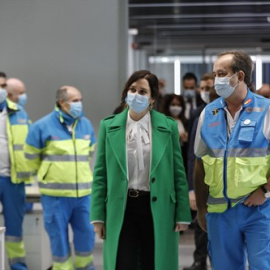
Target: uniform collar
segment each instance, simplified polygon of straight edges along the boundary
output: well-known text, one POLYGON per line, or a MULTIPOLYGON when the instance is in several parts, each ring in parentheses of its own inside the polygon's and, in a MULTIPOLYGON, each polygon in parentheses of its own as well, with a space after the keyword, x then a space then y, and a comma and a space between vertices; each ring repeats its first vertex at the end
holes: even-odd
POLYGON ((55 113, 56 115, 59 119, 61 123, 69 126, 74 124, 77 119, 75 119, 69 115, 65 113, 57 106, 55 106, 55 113))
MULTIPOLYGON (((253 104, 254 96, 255 95, 251 92, 249 88, 247 88, 247 94, 243 102, 242 107, 244 108, 249 106, 253 104)), ((217 101, 218 108, 223 108, 227 107, 227 105, 224 98, 222 97, 220 97, 217 101)))

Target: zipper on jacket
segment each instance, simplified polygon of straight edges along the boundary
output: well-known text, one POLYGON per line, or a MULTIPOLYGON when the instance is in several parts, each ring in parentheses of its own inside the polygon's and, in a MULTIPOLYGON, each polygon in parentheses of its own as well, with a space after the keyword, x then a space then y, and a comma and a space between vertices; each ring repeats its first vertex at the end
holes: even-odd
POLYGON ((76 144, 75 129, 78 122, 78 120, 76 120, 72 128, 72 138, 74 150, 75 162, 75 177, 76 187, 76 191, 77 197, 79 197, 78 182, 78 168, 77 151, 76 144))
POLYGON ((229 138, 228 136, 228 130, 227 117, 227 113, 224 109, 225 116, 226 130, 226 146, 223 159, 223 187, 224 185, 223 192, 224 197, 227 201, 227 207, 230 208, 231 208, 231 203, 227 195, 227 161, 228 143, 231 136, 231 133, 229 138))

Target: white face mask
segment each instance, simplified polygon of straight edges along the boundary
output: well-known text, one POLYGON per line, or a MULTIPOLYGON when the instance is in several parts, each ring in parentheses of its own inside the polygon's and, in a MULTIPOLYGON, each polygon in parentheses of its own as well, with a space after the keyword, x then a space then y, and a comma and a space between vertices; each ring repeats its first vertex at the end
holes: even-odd
POLYGON ((201 98, 206 104, 210 103, 210 92, 208 91, 202 91, 201 93, 200 91, 201 98))
POLYGON ((234 76, 236 75, 236 73, 230 77, 226 77, 218 78, 220 77, 215 77, 215 84, 214 82, 215 89, 217 94, 225 99, 232 95, 232 94, 237 86, 238 86, 238 82, 233 88, 230 84, 230 79, 234 76))
POLYGON ((170 106, 169 108, 169 112, 170 112, 172 116, 178 116, 182 111, 182 107, 180 106, 170 106))

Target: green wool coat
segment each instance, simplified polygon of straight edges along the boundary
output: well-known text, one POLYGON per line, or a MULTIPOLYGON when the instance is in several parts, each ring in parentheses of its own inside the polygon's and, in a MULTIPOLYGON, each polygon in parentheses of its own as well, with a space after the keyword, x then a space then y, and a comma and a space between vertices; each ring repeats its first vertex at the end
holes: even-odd
MULTIPOLYGON (((174 232, 175 222, 191 222, 188 194, 187 182, 182 159, 179 141, 179 135, 176 122, 172 119, 152 109, 151 113, 152 133, 152 155, 150 177, 151 207, 154 226, 155 248, 155 270, 178 270, 178 254, 179 232, 174 232), (156 200, 151 199, 156 196, 156 200)), ((104 241, 103 250, 104 270, 115 270, 119 237, 124 217, 127 198, 128 182, 126 152, 126 124, 128 111, 127 109, 121 113, 108 117, 101 121, 99 133, 98 148, 94 172, 91 201, 91 221, 104 221, 106 229, 106 238, 104 241)))

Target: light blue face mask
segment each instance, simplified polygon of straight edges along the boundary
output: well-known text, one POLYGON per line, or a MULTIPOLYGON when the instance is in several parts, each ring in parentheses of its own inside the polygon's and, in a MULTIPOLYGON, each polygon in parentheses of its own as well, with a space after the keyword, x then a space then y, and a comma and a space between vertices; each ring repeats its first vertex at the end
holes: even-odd
POLYGON ((131 110, 137 113, 140 113, 144 111, 149 105, 149 97, 147 96, 143 96, 138 94, 128 93, 127 92, 126 102, 131 110))
POLYGON ((27 94, 25 93, 20 95, 19 94, 18 100, 18 104, 22 106, 23 108, 27 102, 27 94))
POLYGON ((217 95, 218 95, 224 98, 225 99, 231 96, 238 84, 238 82, 233 88, 230 84, 230 80, 234 75, 235 77, 236 73, 230 77, 224 77, 218 78, 220 77, 215 77, 215 81, 214 84, 217 95))
POLYGON ((0 88, 0 104, 1 104, 6 100, 7 96, 7 91, 4 89, 0 88))
POLYGON ((83 105, 82 107, 82 102, 72 102, 68 104, 70 105, 69 114, 75 119, 76 119, 82 115, 83 105))
POLYGON ((183 94, 186 99, 190 100, 194 98, 195 96, 195 90, 193 89, 187 89, 183 91, 183 94))

